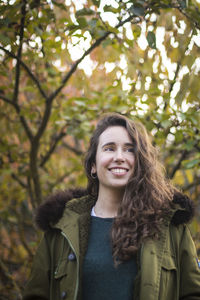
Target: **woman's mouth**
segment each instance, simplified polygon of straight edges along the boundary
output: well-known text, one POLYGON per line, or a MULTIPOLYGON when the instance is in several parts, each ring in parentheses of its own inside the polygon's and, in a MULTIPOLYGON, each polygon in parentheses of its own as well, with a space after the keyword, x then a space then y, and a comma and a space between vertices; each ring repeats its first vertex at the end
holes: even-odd
POLYGON ((126 168, 121 168, 117 167, 119 168, 109 168, 109 172, 110 170, 112 174, 117 175, 125 175, 128 171, 128 169, 126 168))

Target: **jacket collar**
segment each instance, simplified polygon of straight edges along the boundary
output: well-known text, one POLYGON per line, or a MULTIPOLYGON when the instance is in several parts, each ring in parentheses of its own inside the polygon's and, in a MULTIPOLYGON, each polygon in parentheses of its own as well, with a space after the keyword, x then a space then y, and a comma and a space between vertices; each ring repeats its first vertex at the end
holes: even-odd
MULTIPOLYGON (((61 218, 66 211, 65 208, 67 208, 71 211, 74 212, 74 216, 82 215, 90 213, 92 207, 95 203, 95 199, 88 195, 86 189, 72 189, 65 191, 60 191, 48 197, 46 201, 37 209, 35 219, 37 225, 41 230, 46 231, 52 227, 55 223, 61 222, 61 218)), ((183 223, 188 223, 193 218, 194 214, 194 205, 192 201, 185 195, 180 192, 175 191, 173 199, 173 205, 174 207, 171 212, 167 218, 176 226, 183 223)))

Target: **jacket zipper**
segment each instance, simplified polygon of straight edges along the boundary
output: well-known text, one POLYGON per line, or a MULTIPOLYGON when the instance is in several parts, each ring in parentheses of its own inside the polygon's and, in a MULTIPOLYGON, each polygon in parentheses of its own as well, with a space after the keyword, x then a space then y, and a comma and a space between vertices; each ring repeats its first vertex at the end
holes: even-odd
POLYGON ((74 300, 78 299, 77 298, 78 291, 79 281, 79 262, 77 254, 75 251, 75 250, 71 242, 63 231, 61 231, 61 233, 67 240, 71 248, 76 256, 77 266, 77 278, 75 292, 74 300))
POLYGON ((140 261, 139 262, 141 267, 142 255, 143 253, 144 243, 142 243, 140 253, 140 261))

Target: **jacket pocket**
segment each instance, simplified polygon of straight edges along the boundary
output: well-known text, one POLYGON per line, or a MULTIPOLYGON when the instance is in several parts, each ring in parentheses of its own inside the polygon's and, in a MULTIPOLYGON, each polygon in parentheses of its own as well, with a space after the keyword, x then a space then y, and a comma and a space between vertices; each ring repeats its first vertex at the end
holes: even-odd
POLYGON ((159 299, 165 300, 173 300, 177 299, 177 269, 174 258, 168 254, 166 254, 163 258, 163 260, 161 264, 161 268, 160 285, 160 293, 159 299))
POLYGON ((62 277, 67 275, 67 262, 68 261, 64 260, 60 262, 56 269, 54 273, 54 277, 55 279, 59 279, 62 278, 62 277))
POLYGON ((171 256, 167 254, 167 256, 166 254, 163 258, 162 264, 161 264, 163 269, 170 271, 171 270, 175 270, 177 269, 175 264, 174 257, 171 256))

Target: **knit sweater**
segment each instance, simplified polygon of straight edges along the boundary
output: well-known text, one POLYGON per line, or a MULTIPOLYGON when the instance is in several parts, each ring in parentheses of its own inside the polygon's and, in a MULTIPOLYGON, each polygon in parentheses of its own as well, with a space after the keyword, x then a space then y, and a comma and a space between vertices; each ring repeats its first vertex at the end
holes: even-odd
POLYGON ((118 300, 133 300, 133 285, 137 270, 136 259, 131 259, 130 261, 122 263, 115 267, 113 262, 110 233, 113 219, 111 218, 107 218, 91 217, 91 221, 89 239, 88 247, 84 261, 83 268, 83 300, 109 300, 113 299, 118 300))

